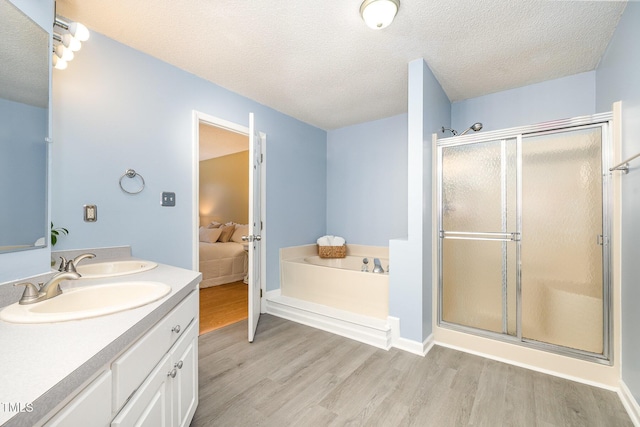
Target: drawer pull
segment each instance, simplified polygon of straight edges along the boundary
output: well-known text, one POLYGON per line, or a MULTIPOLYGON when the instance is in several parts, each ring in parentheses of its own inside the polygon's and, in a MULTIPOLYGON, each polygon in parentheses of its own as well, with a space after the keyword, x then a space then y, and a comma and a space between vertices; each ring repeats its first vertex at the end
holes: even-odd
POLYGON ((172 378, 175 378, 177 374, 177 372, 175 368, 173 369, 166 375, 172 378))
POLYGON ((174 367, 177 367, 178 369, 182 369, 183 365, 183 361, 181 360, 175 364, 174 367))
POLYGON ((180 333, 181 327, 180 329, 180 325, 177 325, 173 327, 171 331, 176 333, 180 333))

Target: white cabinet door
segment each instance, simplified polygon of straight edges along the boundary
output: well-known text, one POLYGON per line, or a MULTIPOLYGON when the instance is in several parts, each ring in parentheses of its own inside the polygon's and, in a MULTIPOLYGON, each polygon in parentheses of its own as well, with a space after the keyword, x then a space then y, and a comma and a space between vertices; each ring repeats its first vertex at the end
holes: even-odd
POLYGON ((160 362, 121 411, 115 418, 111 424, 112 427, 126 427, 130 426, 143 427, 167 427, 171 426, 171 380, 172 365, 169 353, 160 362))
POLYGON ((198 401, 198 339, 199 321, 194 321, 176 346, 172 352, 172 357, 173 367, 176 371, 176 377, 171 379, 172 385, 173 409, 173 425, 177 427, 188 427, 193 417, 198 401))
POLYGON ((59 412, 45 425, 48 427, 60 427, 89 426, 102 427, 109 426, 111 419, 111 370, 105 372, 96 379, 76 396, 72 401, 59 412))

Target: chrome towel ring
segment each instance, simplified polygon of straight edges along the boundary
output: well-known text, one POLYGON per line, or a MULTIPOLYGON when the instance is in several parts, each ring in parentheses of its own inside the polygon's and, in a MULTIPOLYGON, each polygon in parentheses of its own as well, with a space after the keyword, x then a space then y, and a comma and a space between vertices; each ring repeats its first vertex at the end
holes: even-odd
POLYGON ((121 190, 129 194, 137 194, 141 192, 144 188, 145 186, 145 181, 143 177, 134 170, 132 169, 127 169, 124 174, 120 177, 119 183, 121 190), (136 176, 140 178, 141 182, 141 184, 140 188, 136 191, 130 191, 124 188, 123 185, 123 180, 125 177, 130 178, 132 179, 136 177, 136 176))

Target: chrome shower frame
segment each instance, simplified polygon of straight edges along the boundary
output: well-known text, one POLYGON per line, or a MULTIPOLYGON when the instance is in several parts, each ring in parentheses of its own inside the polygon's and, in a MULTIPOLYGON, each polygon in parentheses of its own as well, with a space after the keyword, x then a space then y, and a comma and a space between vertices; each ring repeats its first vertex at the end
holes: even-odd
MULTIPOLYGON (((438 285, 437 308, 437 322, 440 327, 493 339, 526 347, 607 365, 613 364, 613 334, 611 250, 613 207, 613 201, 610 165, 613 158, 613 147, 612 128, 613 112, 598 114, 482 133, 438 139, 436 143, 436 193, 438 234, 437 249, 437 273, 438 285), (521 244, 522 226, 522 158, 521 154, 523 137, 544 135, 572 129, 583 129, 596 127, 602 128, 601 153, 602 197, 602 239, 603 331, 603 353, 600 354, 524 338, 522 332, 521 244), (515 140, 517 164, 516 179, 516 233, 506 233, 506 221, 504 208, 502 221, 503 233, 473 233, 472 240, 482 240, 503 241, 502 246, 503 259, 509 240, 516 243, 516 335, 508 335, 508 316, 506 281, 506 267, 503 261, 502 272, 503 281, 502 296, 503 306, 502 333, 485 330, 449 322, 443 320, 443 238, 459 238, 451 233, 447 236, 443 227, 443 148, 462 145, 494 141, 501 141, 501 150, 504 157, 506 140, 515 140)), ((504 177, 505 164, 501 164, 501 169, 504 177)), ((503 195, 501 201, 503 208, 506 202, 503 195)))

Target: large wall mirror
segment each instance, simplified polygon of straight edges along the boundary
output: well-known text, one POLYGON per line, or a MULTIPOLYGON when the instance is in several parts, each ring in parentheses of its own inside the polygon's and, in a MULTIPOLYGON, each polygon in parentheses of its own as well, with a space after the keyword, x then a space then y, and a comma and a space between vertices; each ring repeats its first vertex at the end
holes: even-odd
POLYGON ((50 34, 7 0, 0 0, 0 252, 9 252, 46 246, 48 234, 47 217, 47 147, 49 108, 50 34))

